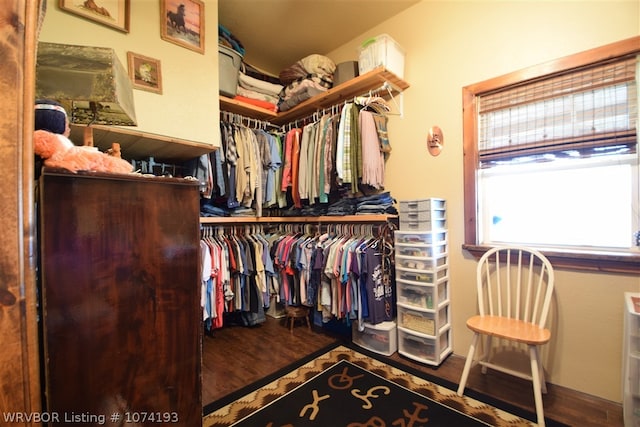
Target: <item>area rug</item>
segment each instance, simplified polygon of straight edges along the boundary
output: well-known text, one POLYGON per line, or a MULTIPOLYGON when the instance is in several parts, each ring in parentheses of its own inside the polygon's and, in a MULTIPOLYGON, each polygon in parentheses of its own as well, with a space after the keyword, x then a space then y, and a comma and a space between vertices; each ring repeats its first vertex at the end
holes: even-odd
POLYGON ((254 427, 258 426, 279 427, 291 427, 312 426, 321 427, 448 426, 534 426, 533 422, 467 396, 457 396, 454 390, 426 380, 414 374, 376 359, 358 350, 340 345, 317 355, 311 360, 240 396, 205 407, 203 427, 254 427))

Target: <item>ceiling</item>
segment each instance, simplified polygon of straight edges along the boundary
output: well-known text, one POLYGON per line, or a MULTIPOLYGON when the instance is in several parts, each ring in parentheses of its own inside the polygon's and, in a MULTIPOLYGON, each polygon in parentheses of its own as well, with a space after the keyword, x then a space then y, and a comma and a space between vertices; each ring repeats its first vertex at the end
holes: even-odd
POLYGON ((241 42, 245 49, 244 61, 261 70, 277 76, 280 71, 306 56, 314 53, 325 54, 337 48, 373 27, 406 9, 421 0, 218 0, 218 22, 225 27, 241 42))

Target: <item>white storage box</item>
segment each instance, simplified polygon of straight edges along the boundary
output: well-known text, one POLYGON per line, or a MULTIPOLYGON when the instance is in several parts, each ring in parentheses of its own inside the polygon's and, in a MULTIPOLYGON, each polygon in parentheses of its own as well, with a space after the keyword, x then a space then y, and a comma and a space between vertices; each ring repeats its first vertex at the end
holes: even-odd
POLYGON ((228 97, 235 97, 237 93, 237 89, 239 72, 243 56, 238 52, 232 49, 219 44, 219 93, 228 97))
POLYGON ((352 322, 352 342, 371 351, 388 356, 391 355, 397 351, 397 332, 396 323, 390 321, 377 324, 370 324, 366 322, 362 323, 364 330, 360 331, 358 327, 358 321, 352 322))
POLYGON ((398 352, 403 355, 411 358, 420 362, 435 365, 439 365, 444 358, 452 352, 450 332, 451 333, 450 329, 444 330, 442 334, 437 337, 426 337, 421 334, 399 327, 398 330, 398 352))
POLYGON ((447 246, 446 242, 440 242, 435 244, 410 244, 396 243, 396 254, 400 256, 423 257, 436 257, 446 253, 447 251, 447 246))
POLYGON ((444 279, 433 285, 424 285, 413 282, 404 281, 400 279, 396 280, 397 296, 397 302, 405 306, 432 310, 448 300, 448 279, 444 279))
POLYGON ((449 325, 449 308, 447 304, 436 310, 420 309, 416 307, 411 307, 399 302, 397 305, 398 316, 397 318, 398 326, 407 329, 421 333, 430 336, 434 336, 441 331, 435 329, 437 324, 439 329, 449 325))
POLYGON ((365 40, 359 50, 359 58, 358 63, 360 76, 380 66, 382 66, 400 78, 404 78, 404 68, 405 54, 402 48, 386 33, 381 35, 365 40))
POLYGON ((413 282, 416 282, 424 284, 433 284, 442 279, 448 277, 448 265, 446 265, 436 269, 433 271, 420 270, 412 269, 408 269, 396 266, 396 279, 413 282))
POLYGON ((402 256, 398 253, 396 257, 396 266, 400 268, 429 271, 433 271, 443 266, 447 265, 448 257, 446 253, 433 257, 424 257, 420 256, 416 257, 410 256, 402 256))
POLYGON ((406 231, 400 231, 396 230, 394 234, 396 244, 404 244, 427 245, 438 244, 447 242, 447 230, 410 232, 406 231))

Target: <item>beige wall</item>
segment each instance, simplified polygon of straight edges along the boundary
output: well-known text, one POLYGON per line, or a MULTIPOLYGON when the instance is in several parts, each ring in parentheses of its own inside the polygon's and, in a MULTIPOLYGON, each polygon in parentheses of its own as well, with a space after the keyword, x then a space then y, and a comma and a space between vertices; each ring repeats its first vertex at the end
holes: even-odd
MULTIPOLYGON (((448 209, 454 353, 465 355, 471 339, 464 320, 475 312, 474 261, 461 247, 463 240, 463 172, 461 88, 465 86, 523 68, 640 34, 639 1, 613 1, 510 1, 423 1, 327 55, 337 62, 355 59, 358 43, 370 36, 387 33, 406 50, 405 79, 412 85, 404 94, 404 116, 391 118, 390 135, 393 150, 387 165, 387 187, 397 200, 443 196, 448 202, 448 209), (441 156, 431 158, 425 147, 426 134, 432 124, 443 128, 445 143, 441 156)), ((640 291, 640 278, 627 275, 595 274, 558 270, 554 337, 545 360, 550 382, 615 401, 621 401, 621 373, 622 295, 624 291, 640 291)))
POLYGON ((202 54, 160 39, 160 2, 156 0, 132 0, 131 6, 130 32, 126 34, 58 9, 58 2, 49 0, 47 12, 39 39, 49 42, 113 48, 122 64, 127 68, 127 51, 161 60, 163 95, 134 89, 134 100, 138 123, 137 130, 209 144, 219 146, 218 58, 217 37, 217 1, 205 1, 205 53, 202 54))
MULTIPOLYGON (((397 200, 430 197, 444 197, 448 202, 454 350, 455 354, 465 354, 470 338, 464 320, 475 311, 474 260, 461 249, 463 238, 462 145, 461 87, 529 66, 640 34, 640 9, 638 1, 537 1, 424 1, 327 55, 337 62, 356 59, 357 44, 368 37, 388 32, 406 51, 405 78, 412 85, 403 96, 404 116, 391 118, 390 132, 393 151, 387 166, 387 187, 397 200), (444 150, 439 157, 430 157, 425 147, 426 134, 431 125, 441 126, 445 136, 444 150)), ((140 130, 218 145, 217 58, 217 1, 206 1, 206 53, 202 55, 161 40, 159 25, 159 1, 134 1, 131 7, 131 32, 126 35, 58 10, 57 3, 51 1, 40 39, 52 42, 113 47, 124 65, 128 50, 162 60, 164 95, 134 90, 140 130)), ((631 276, 558 271, 554 338, 545 361, 551 382, 615 401, 621 401, 621 372, 622 292, 640 290, 640 278, 631 276)))

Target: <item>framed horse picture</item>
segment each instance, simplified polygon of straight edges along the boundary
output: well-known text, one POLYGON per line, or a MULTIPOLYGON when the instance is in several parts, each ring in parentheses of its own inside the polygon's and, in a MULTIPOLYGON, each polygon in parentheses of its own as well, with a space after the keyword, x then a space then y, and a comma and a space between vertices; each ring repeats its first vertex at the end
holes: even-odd
POLYGON ((160 0, 161 6, 161 38, 164 40, 198 52, 204 54, 205 33, 204 28, 205 23, 204 18, 204 2, 200 0, 160 0))
POLYGON ((59 0, 58 2, 60 9, 92 21, 105 25, 123 32, 128 33, 130 24, 130 0, 59 0))

